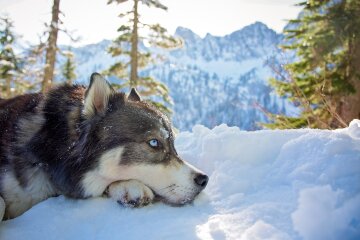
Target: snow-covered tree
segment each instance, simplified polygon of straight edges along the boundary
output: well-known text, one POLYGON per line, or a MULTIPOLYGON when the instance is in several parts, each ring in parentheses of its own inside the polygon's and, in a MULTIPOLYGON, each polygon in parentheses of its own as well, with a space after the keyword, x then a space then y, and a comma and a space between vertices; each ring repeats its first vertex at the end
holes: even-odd
POLYGON ((13 24, 11 20, 7 17, 2 17, 0 20, 0 97, 4 97, 8 98, 13 96, 14 89, 15 85, 15 78, 20 74, 20 69, 21 59, 15 54, 14 50, 14 46, 16 39, 15 35, 13 31, 13 24))

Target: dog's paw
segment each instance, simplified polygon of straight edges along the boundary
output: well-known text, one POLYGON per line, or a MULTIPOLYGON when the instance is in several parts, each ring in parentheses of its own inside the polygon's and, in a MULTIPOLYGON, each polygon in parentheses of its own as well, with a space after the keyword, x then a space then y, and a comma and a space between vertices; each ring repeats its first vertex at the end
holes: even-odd
POLYGON ((152 202, 154 198, 154 195, 151 189, 142 183, 138 181, 134 180, 129 180, 125 181, 121 181, 115 182, 109 185, 108 190, 108 196, 117 201, 118 203, 127 207, 140 207, 145 206, 152 202))

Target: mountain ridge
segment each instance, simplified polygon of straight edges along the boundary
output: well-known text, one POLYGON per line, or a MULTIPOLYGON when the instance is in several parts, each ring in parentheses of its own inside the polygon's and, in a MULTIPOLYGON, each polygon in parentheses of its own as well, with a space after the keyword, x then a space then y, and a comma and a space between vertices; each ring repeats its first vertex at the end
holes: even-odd
MULTIPOLYGON (((257 123, 268 121, 264 113, 258 106, 260 106, 267 111, 277 113, 284 113, 292 107, 286 102, 277 96, 269 85, 268 80, 273 74, 268 64, 269 59, 276 62, 281 53, 278 47, 284 37, 260 22, 256 22, 224 36, 215 36, 208 34, 202 38, 190 29, 182 27, 176 29, 175 34, 184 39, 184 47, 170 52, 160 51, 164 56, 165 60, 157 64, 152 65, 141 71, 139 75, 149 75, 164 83, 169 87, 171 96, 174 101, 174 113, 172 119, 175 126, 181 130, 190 130, 194 124, 201 124, 210 127, 223 123, 233 126, 237 126, 246 130, 255 130, 261 128, 257 123)), ((101 72, 120 59, 111 57, 106 50, 111 43, 109 40, 103 40, 97 44, 93 44, 73 49, 77 63, 77 82, 86 83, 91 73, 96 71, 101 72)), ((119 81, 113 77, 110 77, 111 81, 119 81)), ((149 49, 142 45, 143 49, 149 49)))

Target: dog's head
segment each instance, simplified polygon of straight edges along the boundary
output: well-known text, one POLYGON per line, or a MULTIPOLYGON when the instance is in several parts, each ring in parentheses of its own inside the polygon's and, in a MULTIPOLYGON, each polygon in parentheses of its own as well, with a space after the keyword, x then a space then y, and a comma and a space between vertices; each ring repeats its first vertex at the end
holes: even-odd
MULTIPOLYGON (((105 181, 110 182, 133 179, 140 181, 149 187, 165 202, 176 205, 181 205, 192 201, 207 185, 208 177, 203 173, 180 158, 175 150, 174 141, 174 134, 171 124, 166 116, 150 104, 142 101, 136 90, 132 89, 128 97, 121 93, 116 93, 101 75, 95 73, 91 77, 91 82, 85 96, 83 115, 91 124, 90 137, 94 142, 91 150, 96 157, 97 167, 91 172, 105 181)), ((92 182, 93 176, 84 179, 92 182)))

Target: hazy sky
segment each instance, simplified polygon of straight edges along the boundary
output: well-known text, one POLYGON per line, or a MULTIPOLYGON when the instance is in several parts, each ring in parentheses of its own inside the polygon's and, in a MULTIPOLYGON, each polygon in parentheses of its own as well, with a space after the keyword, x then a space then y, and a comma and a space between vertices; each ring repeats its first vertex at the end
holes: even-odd
MULTIPOLYGON (((203 36, 207 33, 220 36, 228 34, 256 21, 262 21, 277 32, 281 32, 286 23, 285 19, 291 19, 296 17, 300 10, 299 7, 293 7, 300 0, 162 0, 161 2, 169 7, 168 11, 159 10, 142 6, 140 12, 144 18, 144 22, 155 23, 160 23, 169 30, 170 34, 174 32, 177 26, 181 26, 189 28, 201 36, 203 36)), ((117 4, 107 5, 107 0, 60 0, 60 6, 61 10, 64 14, 63 20, 67 29, 72 30, 76 30, 76 34, 82 37, 80 44, 95 43, 105 38, 110 40, 116 36, 116 29, 119 27, 121 20, 117 17, 120 12, 129 8, 129 4, 115 5, 117 4)), ((37 36, 44 28, 44 22, 49 22, 51 18, 51 0, 0 0, 0 14, 7 14, 13 19, 17 33, 21 34, 25 40, 34 42, 38 39, 37 36)), ((62 44, 68 44, 69 40, 61 34, 59 41, 62 44)))

